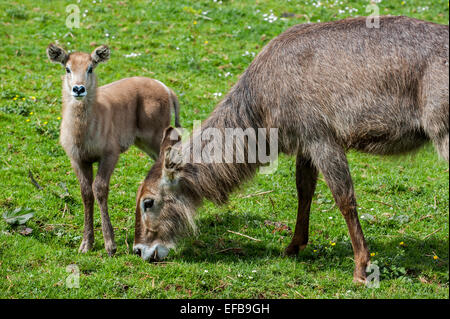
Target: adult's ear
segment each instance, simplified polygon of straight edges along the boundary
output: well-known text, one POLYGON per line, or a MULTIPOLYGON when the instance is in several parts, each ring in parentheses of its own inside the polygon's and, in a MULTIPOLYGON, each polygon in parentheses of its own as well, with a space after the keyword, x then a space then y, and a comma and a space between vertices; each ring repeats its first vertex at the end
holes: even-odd
POLYGON ((55 63, 59 63, 63 65, 63 67, 66 63, 68 59, 69 55, 64 49, 57 45, 53 43, 52 43, 47 47, 46 52, 48 57, 51 62, 55 63))
POLYGON ((99 64, 97 63, 105 62, 109 59, 110 55, 110 51, 109 47, 105 45, 101 45, 95 49, 94 50, 91 54, 91 58, 92 58, 94 64, 99 64))
POLYGON ((171 146, 175 145, 176 144, 181 141, 181 129, 175 128, 171 126, 168 126, 164 131, 162 139, 160 145, 160 156, 164 154, 164 150, 171 146))
POLYGON ((160 148, 160 155, 162 163, 163 176, 166 181, 171 184, 175 184, 177 177, 177 173, 179 173, 183 166, 183 159, 181 151, 181 132, 171 126, 169 126, 164 132, 160 148))

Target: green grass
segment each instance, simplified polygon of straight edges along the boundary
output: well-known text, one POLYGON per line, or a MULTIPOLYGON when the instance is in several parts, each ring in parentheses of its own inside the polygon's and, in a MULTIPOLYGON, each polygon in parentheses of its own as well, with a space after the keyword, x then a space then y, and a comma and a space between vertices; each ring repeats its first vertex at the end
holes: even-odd
MULTIPOLYGON (((100 85, 136 74, 157 78, 175 90, 181 101, 181 124, 190 129, 193 121, 205 119, 220 99, 213 93, 226 93, 265 44, 290 26, 301 23, 335 20, 356 15, 366 15, 364 1, 322 1, 319 7, 312 1, 210 1, 138 1, 120 2, 80 1, 81 28, 70 30, 65 26, 65 6, 77 1, 1 1, 0 6, 0 147, 0 213, 26 207, 33 209, 36 215, 25 224, 33 233, 22 235, 24 226, 12 227, 0 218, 0 298, 449 298, 449 182, 448 165, 438 158, 430 144, 413 156, 386 158, 351 152, 348 156, 358 198, 362 226, 374 261, 381 267, 380 289, 370 289, 352 284, 353 255, 346 225, 340 213, 334 206, 331 194, 321 177, 314 197, 310 227, 310 245, 296 258, 285 258, 282 253, 290 240, 289 231, 276 231, 264 221, 278 221, 294 228, 296 215, 295 160, 282 155, 277 173, 267 176, 260 175, 233 194, 228 204, 219 208, 208 202, 198 212, 199 235, 182 241, 165 263, 147 264, 131 253, 134 233, 134 210, 137 187, 153 163, 135 147, 122 155, 112 178, 109 203, 118 249, 115 257, 109 258, 104 250, 98 207, 95 216, 95 250, 83 255, 77 253, 83 226, 83 208, 77 181, 67 157, 58 142, 61 101, 61 78, 64 69, 46 60, 45 48, 51 42, 57 41, 69 50, 92 51, 95 45, 108 44, 112 49, 111 60, 96 69, 100 85), (68 288, 66 266, 76 264, 80 271, 80 288, 68 288), (28 170, 44 189, 39 191, 30 181, 28 170), (263 14, 272 14, 279 18, 274 22, 265 21, 263 14), (273 191, 264 195, 245 198, 241 196, 265 191, 273 191), (230 230, 262 240, 258 242, 234 234, 230 230), (125 58, 129 53, 140 53, 137 57, 125 58)), ((380 14, 403 15, 448 24, 448 1, 412 0, 379 2, 380 14)))

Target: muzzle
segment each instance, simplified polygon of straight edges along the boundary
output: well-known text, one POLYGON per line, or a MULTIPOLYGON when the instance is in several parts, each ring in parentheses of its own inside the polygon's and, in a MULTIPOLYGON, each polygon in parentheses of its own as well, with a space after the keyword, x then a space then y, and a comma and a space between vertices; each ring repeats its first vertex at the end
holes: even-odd
POLYGON ((161 244, 156 244, 151 247, 148 246, 144 244, 138 244, 133 247, 133 252, 136 254, 140 255, 143 260, 151 262, 158 261, 162 260, 163 259, 167 256, 169 252, 169 248, 167 248, 161 244))

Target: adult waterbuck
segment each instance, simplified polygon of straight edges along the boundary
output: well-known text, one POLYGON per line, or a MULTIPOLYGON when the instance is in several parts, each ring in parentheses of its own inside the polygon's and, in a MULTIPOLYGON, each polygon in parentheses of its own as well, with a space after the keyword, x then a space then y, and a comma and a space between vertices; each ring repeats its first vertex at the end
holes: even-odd
MULTIPOLYGON (((346 157, 346 150, 353 149, 369 153, 386 155, 403 153, 417 149, 428 141, 432 142, 441 156, 448 161, 449 155, 449 121, 448 86, 449 32, 446 26, 404 17, 379 17, 379 28, 367 28, 365 18, 355 18, 325 23, 296 25, 267 44, 212 113, 188 139, 180 142, 171 137, 175 131, 169 127, 161 144, 160 156, 138 191, 136 209, 135 251, 147 260, 161 259, 166 256, 178 237, 191 227, 195 210, 205 198, 219 204, 225 202, 229 194, 241 183, 251 177, 262 163, 197 162, 190 159, 190 154, 196 155, 195 137, 211 127, 225 132, 227 128, 278 128, 278 151, 296 156, 296 183, 298 195, 298 211, 295 232, 291 242, 285 251, 287 255, 294 255, 307 246, 310 208, 319 172, 322 173, 347 224, 354 252, 354 281, 364 283, 369 262, 369 253, 358 218, 354 189, 346 157)), ((211 148, 209 143, 221 143, 202 138, 201 146, 211 148)), ((250 155, 248 141, 243 145, 235 145, 250 155)))
POLYGON ((94 198, 97 199, 101 212, 102 229, 106 251, 112 256, 116 250, 113 229, 109 218, 107 202, 110 179, 120 154, 134 144, 154 158, 159 154, 160 144, 164 130, 171 123, 171 110, 175 112, 175 125, 179 127, 179 103, 173 91, 157 80, 141 77, 126 78, 97 88, 97 83, 94 71, 98 64, 109 60, 110 52, 108 47, 103 45, 95 49, 91 54, 80 52, 68 53, 60 47, 51 43, 47 49, 47 55, 52 62, 59 63, 65 67, 66 74, 63 81, 62 91, 63 101, 60 141, 69 158, 79 180, 84 208, 84 233, 79 252, 86 252, 92 248, 94 241, 93 214, 94 206, 94 198), (99 162, 97 174, 94 181, 93 174, 93 162, 99 162))

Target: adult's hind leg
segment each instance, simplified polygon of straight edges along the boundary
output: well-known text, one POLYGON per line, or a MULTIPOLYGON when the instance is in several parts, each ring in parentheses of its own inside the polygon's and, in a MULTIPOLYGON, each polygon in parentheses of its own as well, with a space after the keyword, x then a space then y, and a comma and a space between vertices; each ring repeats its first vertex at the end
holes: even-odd
POLYGON ((440 137, 434 141, 434 144, 437 150, 441 157, 445 159, 448 163, 449 161, 449 135, 447 132, 447 134, 441 137, 440 137))
POLYGON ((313 144, 309 146, 310 155, 313 163, 322 173, 326 182, 334 197, 335 201, 341 212, 347 224, 353 248, 355 265, 354 276, 354 281, 359 282, 365 282, 366 278, 366 269, 370 260, 368 250, 357 214, 356 202, 353 185, 344 149, 340 146, 328 140, 313 144))
POLYGON ((296 255, 299 251, 304 249, 308 242, 310 208, 316 185, 318 173, 316 168, 312 165, 311 161, 303 156, 299 155, 298 154, 296 164, 296 182, 298 197, 298 209, 297 220, 295 228, 295 232, 291 242, 284 252, 288 255, 296 255))
POLYGON ((438 61, 432 63, 426 71, 423 78, 423 87, 421 101, 423 101, 424 105, 421 115, 421 120, 423 128, 433 143, 440 156, 448 162, 449 160, 449 74, 448 67, 443 68, 443 61, 438 61))

